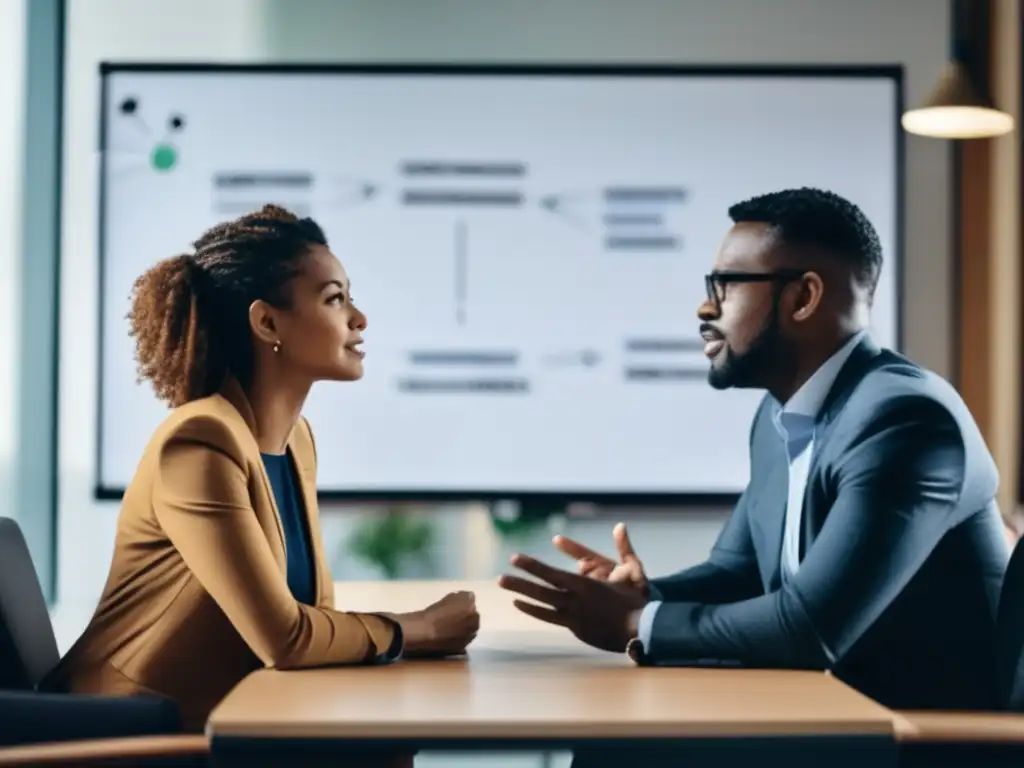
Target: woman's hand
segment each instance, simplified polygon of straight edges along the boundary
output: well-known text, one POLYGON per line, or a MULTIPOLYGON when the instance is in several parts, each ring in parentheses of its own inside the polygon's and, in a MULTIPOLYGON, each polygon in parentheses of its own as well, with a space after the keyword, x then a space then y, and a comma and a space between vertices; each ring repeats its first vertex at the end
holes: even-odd
POLYGON ((475 595, 471 592, 462 591, 451 593, 421 611, 394 615, 393 619, 401 626, 404 641, 403 654, 407 656, 445 656, 462 654, 476 636, 480 626, 480 617, 475 604, 475 595))

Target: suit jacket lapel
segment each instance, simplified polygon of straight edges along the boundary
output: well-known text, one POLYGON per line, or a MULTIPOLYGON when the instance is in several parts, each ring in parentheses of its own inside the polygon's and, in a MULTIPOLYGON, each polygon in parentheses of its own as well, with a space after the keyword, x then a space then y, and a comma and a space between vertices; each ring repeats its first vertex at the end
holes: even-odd
POLYGON ((749 501, 748 516, 750 522, 762 583, 767 591, 775 579, 779 568, 788 493, 788 464, 785 450, 774 424, 772 414, 779 405, 769 398, 758 412, 757 420, 753 427, 753 464, 751 468, 751 482, 748 488, 749 501))
MULTIPOLYGON (((766 442, 756 448, 757 452, 769 457, 772 463, 761 482, 754 487, 750 519, 759 530, 758 558, 762 582, 768 591, 776 589, 781 585, 781 551, 784 534, 789 492, 789 462, 785 449, 767 411, 760 417, 766 421, 757 426, 762 431, 761 440, 766 442)), ((808 475, 809 489, 817 470, 823 446, 827 443, 836 416, 842 409, 855 386, 869 369, 882 350, 866 335, 851 353, 832 386, 820 411, 815 430, 813 450, 808 475)), ((808 516, 804 514, 802 518, 801 557, 807 535, 808 516)), ((805 493, 805 508, 808 499, 805 493)))
POLYGON ((875 362, 881 350, 870 337, 865 336, 851 353, 832 386, 820 411, 816 422, 812 455, 808 473, 808 482, 816 475, 823 448, 831 435, 837 416, 842 410, 856 386, 875 362))
POLYGON ((780 452, 776 457, 762 487, 754 501, 754 509, 751 513, 751 519, 756 520, 761 534, 762 544, 760 548, 763 556, 758 558, 762 582, 767 590, 775 589, 780 578, 781 549, 782 545, 788 496, 788 466, 784 453, 780 452))
POLYGON ((807 478, 807 491, 804 497, 804 506, 801 522, 800 556, 802 560, 807 548, 813 541, 821 516, 808 514, 808 506, 813 482, 818 473, 822 454, 834 429, 837 418, 857 385, 877 360, 881 350, 869 336, 865 336, 851 353, 832 386, 817 418, 815 429, 813 447, 807 478))
POLYGON ((820 409, 818 422, 830 422, 843 408, 856 386, 876 361, 881 352, 880 347, 866 334, 854 348, 839 373, 820 409))

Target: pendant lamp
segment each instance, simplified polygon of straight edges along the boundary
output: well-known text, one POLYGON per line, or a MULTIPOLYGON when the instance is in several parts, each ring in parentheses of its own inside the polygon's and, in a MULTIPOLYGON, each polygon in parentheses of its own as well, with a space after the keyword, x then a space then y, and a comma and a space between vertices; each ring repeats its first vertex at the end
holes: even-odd
POLYGON ((902 127, 909 133, 936 138, 953 139, 975 139, 999 136, 1014 130, 1014 120, 1011 115, 996 108, 983 83, 973 76, 970 64, 973 56, 979 56, 979 51, 972 49, 968 28, 970 23, 968 0, 958 0, 954 4, 953 31, 954 35, 953 58, 941 75, 938 82, 922 105, 903 114, 901 120, 902 127))

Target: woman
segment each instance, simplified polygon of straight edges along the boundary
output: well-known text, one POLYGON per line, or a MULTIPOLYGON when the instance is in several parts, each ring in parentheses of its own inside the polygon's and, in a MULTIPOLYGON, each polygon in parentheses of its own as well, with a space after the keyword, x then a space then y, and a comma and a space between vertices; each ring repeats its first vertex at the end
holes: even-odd
POLYGON ((400 655, 461 654, 477 633, 479 618, 472 593, 454 593, 417 613, 365 614, 335 611, 333 585, 321 538, 315 488, 316 456, 311 427, 299 413, 314 381, 355 381, 363 375, 362 335, 367 320, 351 299, 349 279, 318 225, 273 205, 210 230, 194 244, 195 252, 160 262, 135 282, 129 318, 141 375, 173 410, 152 437, 123 499, 111 569, 99 606, 86 631, 44 683, 44 689, 107 694, 156 693, 178 701, 187 730, 201 730, 211 709, 243 677, 262 666, 281 669, 388 662, 400 655))

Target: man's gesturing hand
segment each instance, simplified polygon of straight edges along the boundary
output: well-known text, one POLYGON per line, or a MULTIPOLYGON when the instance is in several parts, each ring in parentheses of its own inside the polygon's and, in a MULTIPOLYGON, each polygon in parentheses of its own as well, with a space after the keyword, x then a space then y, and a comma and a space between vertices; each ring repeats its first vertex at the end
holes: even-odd
POLYGON ((646 599, 649 592, 649 585, 641 562, 631 544, 625 524, 619 522, 613 530, 613 538, 619 557, 618 562, 592 550, 576 541, 560 535, 554 538, 553 543, 558 550, 576 560, 578 574, 622 588, 636 590, 646 599))
POLYGON ((631 638, 636 636, 640 614, 647 600, 634 588, 575 574, 552 567, 525 555, 517 554, 511 559, 514 566, 546 583, 507 574, 500 577, 499 584, 504 589, 517 593, 535 602, 517 599, 513 603, 521 611, 541 621, 566 627, 580 640, 599 649, 615 652, 622 652, 631 638))

